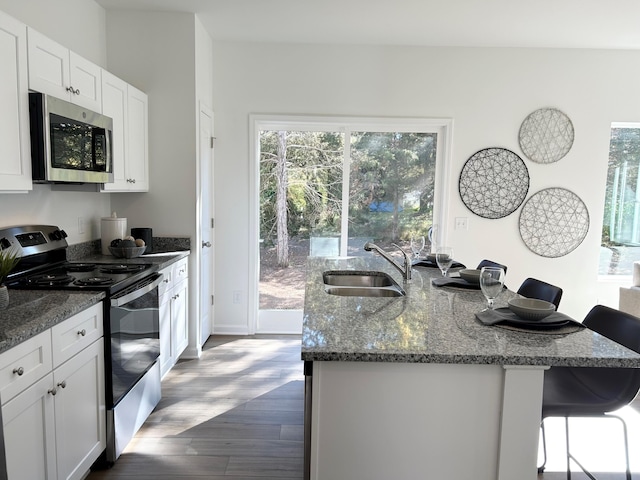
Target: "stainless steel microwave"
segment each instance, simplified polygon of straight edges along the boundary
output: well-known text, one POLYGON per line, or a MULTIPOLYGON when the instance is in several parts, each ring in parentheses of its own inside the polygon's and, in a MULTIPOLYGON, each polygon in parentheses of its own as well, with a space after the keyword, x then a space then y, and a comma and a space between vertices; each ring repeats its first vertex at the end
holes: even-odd
POLYGON ((32 175, 34 183, 113 183, 112 131, 113 123, 111 118, 63 100, 40 93, 33 92, 29 94, 32 170, 32 175))

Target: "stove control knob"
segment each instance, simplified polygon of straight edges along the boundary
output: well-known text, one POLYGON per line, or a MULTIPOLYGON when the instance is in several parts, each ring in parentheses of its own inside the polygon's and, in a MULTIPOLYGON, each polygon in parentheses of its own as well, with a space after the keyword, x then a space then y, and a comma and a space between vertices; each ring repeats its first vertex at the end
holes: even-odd
POLYGON ((6 237, 2 237, 4 238, 0 239, 0 250, 2 250, 7 249, 11 247, 11 245, 9 241, 6 237))
POLYGON ((50 238, 55 241, 61 240, 67 237, 68 236, 64 230, 56 230, 51 233, 50 234, 50 238))

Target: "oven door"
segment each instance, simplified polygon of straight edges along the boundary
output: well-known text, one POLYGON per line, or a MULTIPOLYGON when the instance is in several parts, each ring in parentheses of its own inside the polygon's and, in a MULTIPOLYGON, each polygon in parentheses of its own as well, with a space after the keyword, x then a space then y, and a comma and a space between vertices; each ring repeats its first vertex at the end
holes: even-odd
POLYGON ((110 329, 109 338, 111 359, 110 363, 111 371, 111 387, 110 392, 112 396, 111 407, 115 406, 122 398, 153 365, 157 361, 160 352, 159 331, 159 301, 158 286, 163 278, 162 274, 156 273, 121 292, 111 297, 109 314, 110 320, 110 329))

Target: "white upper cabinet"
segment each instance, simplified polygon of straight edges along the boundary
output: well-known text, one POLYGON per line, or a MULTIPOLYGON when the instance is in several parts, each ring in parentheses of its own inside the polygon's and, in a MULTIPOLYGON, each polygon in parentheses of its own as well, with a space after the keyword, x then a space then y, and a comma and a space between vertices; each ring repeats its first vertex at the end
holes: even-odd
POLYGON ((103 185, 102 192, 145 192, 149 190, 148 173, 148 99, 146 94, 106 71, 103 71, 103 103, 102 107, 103 113, 113 119, 113 162, 114 182, 103 185))
POLYGON ((102 99, 103 103, 102 108, 103 114, 113 119, 112 145, 114 182, 109 184, 104 184, 103 191, 119 191, 128 186, 125 165, 126 159, 127 129, 128 125, 127 118, 127 83, 119 78, 103 70, 102 79, 102 99))
POLYGON ((128 175, 133 191, 148 191, 149 187, 148 172, 149 172, 148 161, 148 96, 144 93, 129 84, 128 89, 128 157, 127 161, 128 171, 128 175))
POLYGON ((29 87, 32 90, 51 95, 66 100, 102 114, 102 93, 101 68, 45 36, 35 30, 28 28, 29 87))
POLYGON ((0 11, 0 96, 2 108, 0 110, 0 191, 26 191, 32 189, 29 126, 28 92, 27 45, 26 26, 0 11))

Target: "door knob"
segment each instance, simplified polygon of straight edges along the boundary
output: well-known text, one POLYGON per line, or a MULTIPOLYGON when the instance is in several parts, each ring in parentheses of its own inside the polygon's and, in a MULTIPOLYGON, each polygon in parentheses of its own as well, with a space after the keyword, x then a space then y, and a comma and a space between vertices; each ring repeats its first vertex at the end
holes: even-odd
POLYGON ((207 248, 211 247, 211 242, 207 241, 202 241, 202 246, 203 248, 207 247, 207 248))

